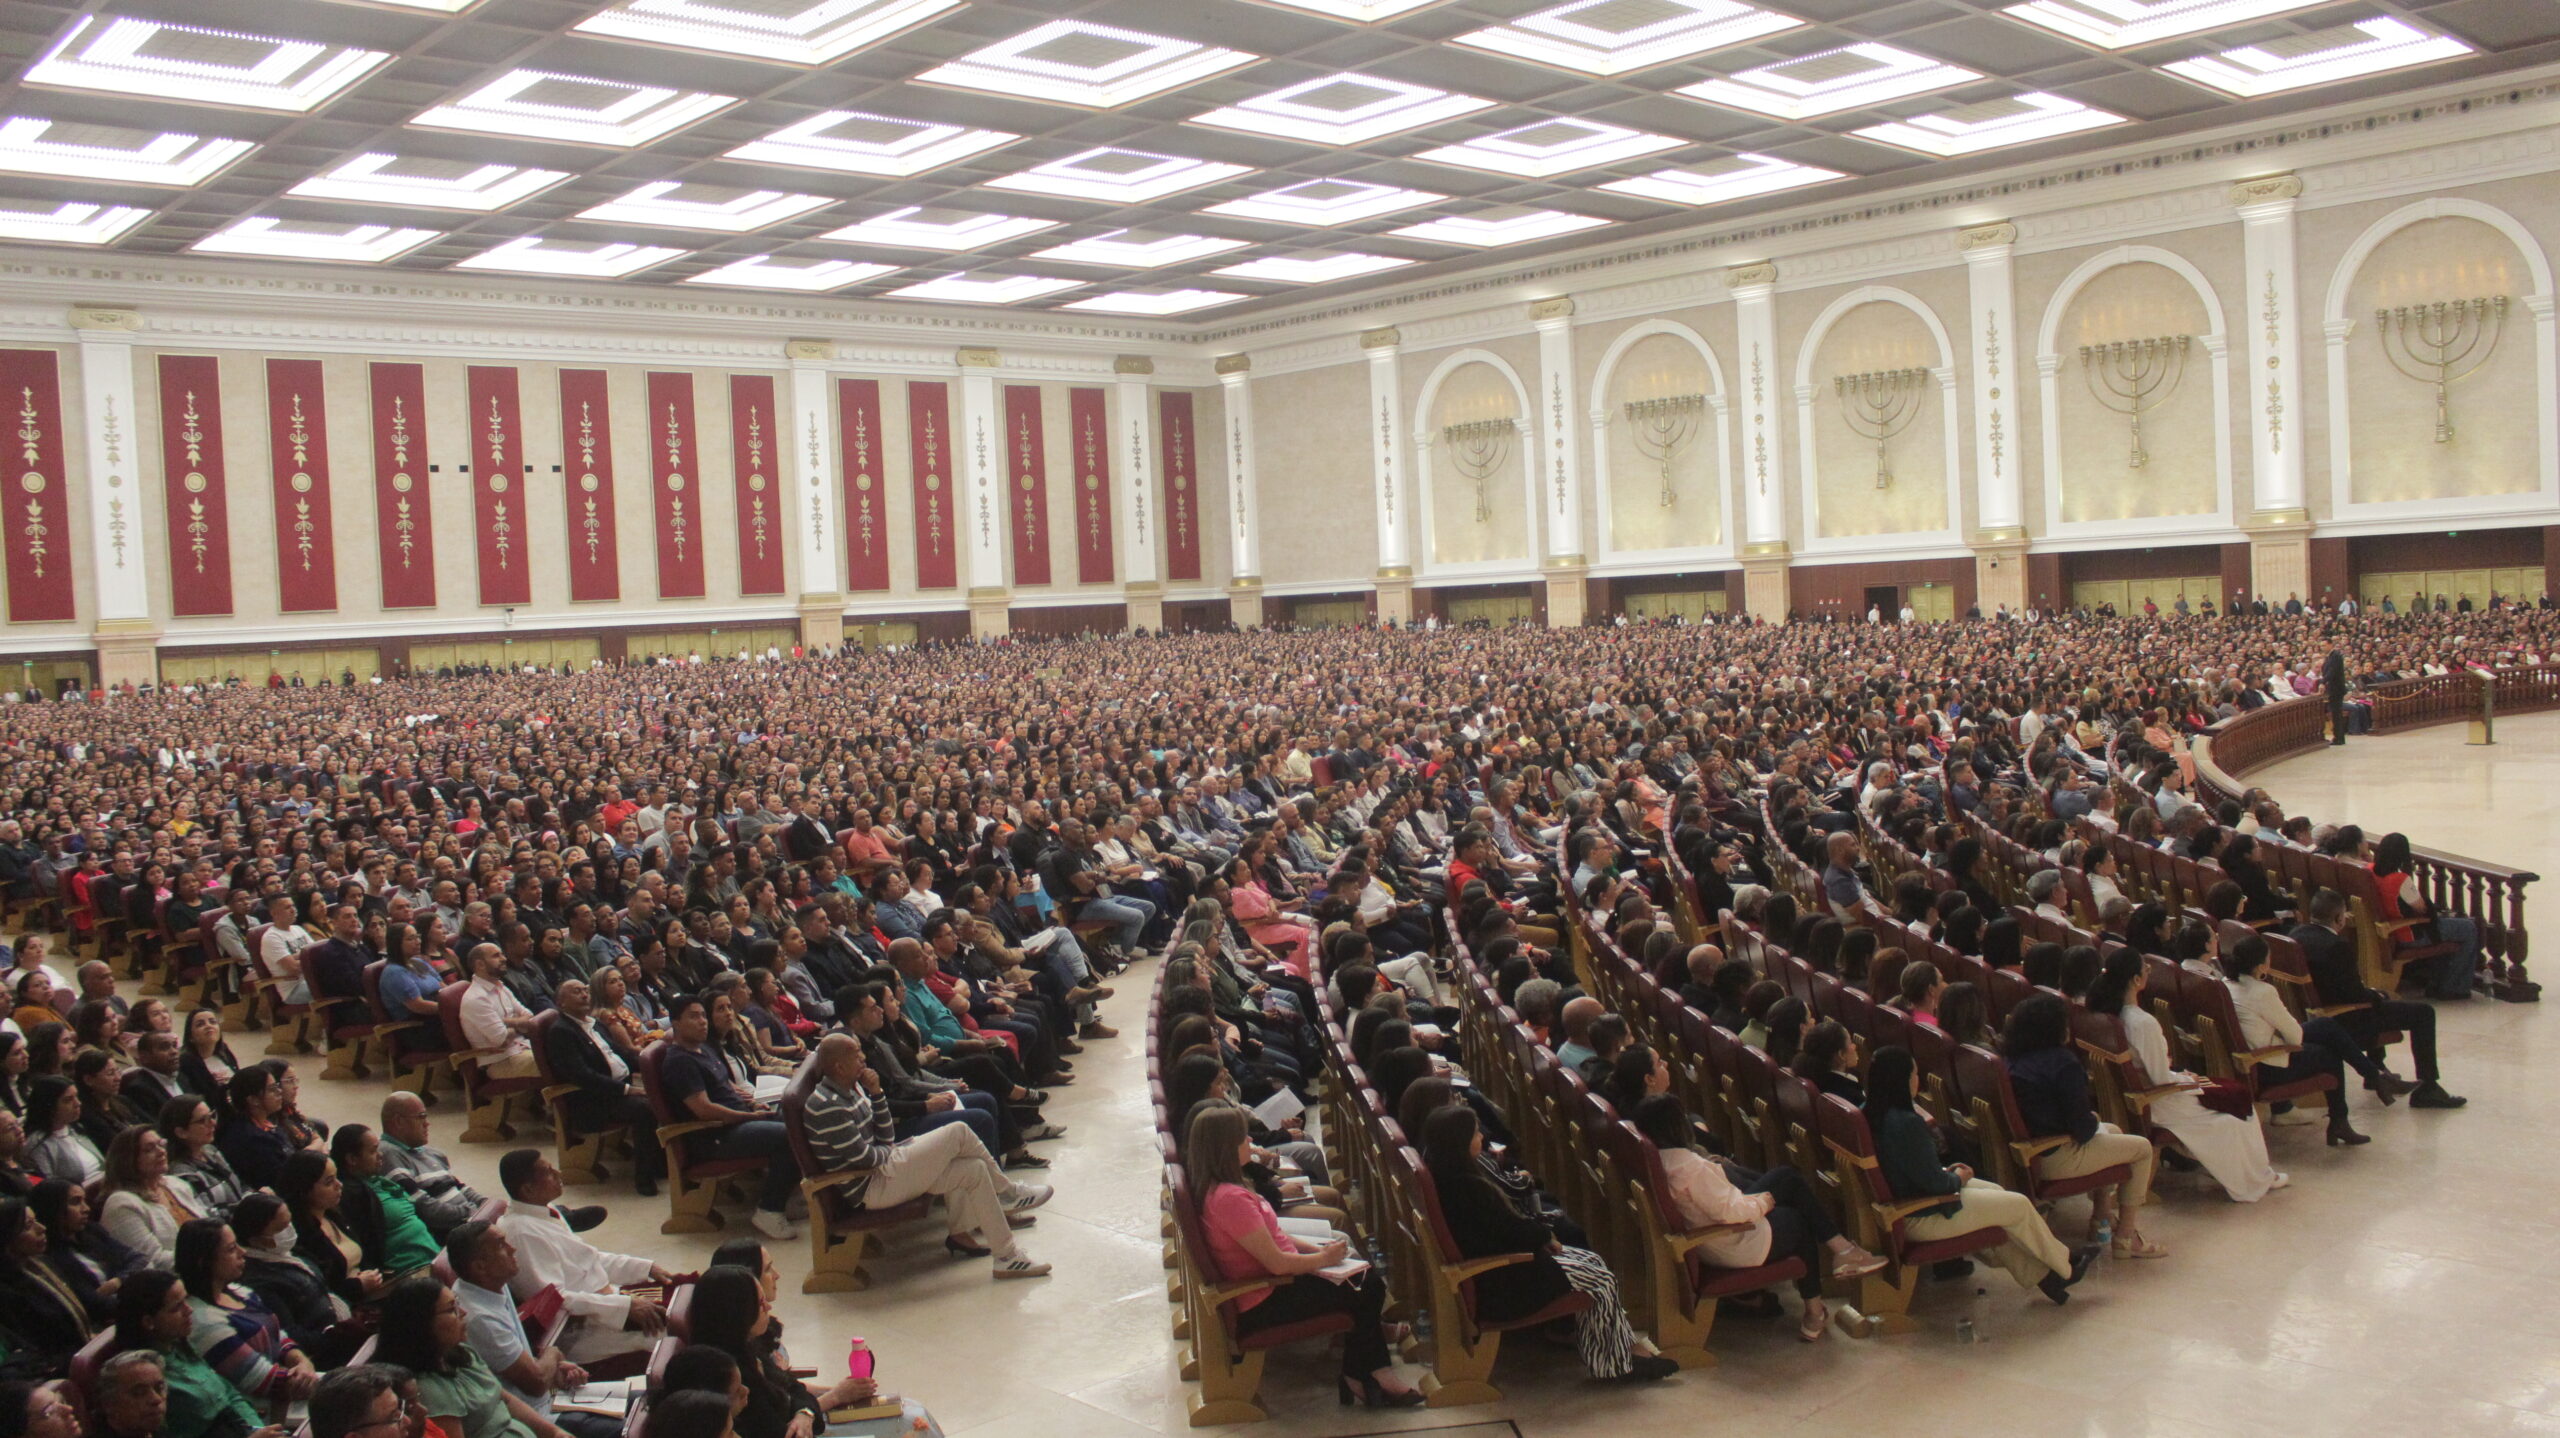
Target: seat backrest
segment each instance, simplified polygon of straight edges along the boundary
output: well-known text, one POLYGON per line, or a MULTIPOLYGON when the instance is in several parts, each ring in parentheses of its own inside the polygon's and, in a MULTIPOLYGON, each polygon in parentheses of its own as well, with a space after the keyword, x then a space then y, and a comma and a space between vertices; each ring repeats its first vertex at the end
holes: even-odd
POLYGON ((1838 1020, 1864 1046, 1874 1025, 1875 1000, 1866 993, 1844 983, 1827 997, 1827 1016, 1838 1020))
POLYGON ((682 1117, 674 1108, 667 1096, 664 1069, 671 1049, 668 1041, 664 1039, 651 1042, 640 1054, 638 1068, 645 1095, 657 1123, 662 1127, 681 1121, 682 1117))
POLYGON ((1800 1127, 1809 1135, 1818 1132, 1815 1099, 1820 1096, 1820 1090, 1809 1080, 1790 1074, 1781 1074, 1775 1079, 1772 1091, 1773 1109, 1781 1126, 1781 1133, 1778 1140, 1782 1145, 1788 1143, 1785 1130, 1800 1127))
POLYGON ((1869 1026, 1862 1046, 1868 1053, 1887 1045, 1895 1045, 1909 1048, 1909 1032, 1916 1027, 1928 1027, 1914 1023, 1910 1014, 1896 1003, 1881 1003, 1874 1005, 1869 1018, 1869 1026))
POLYGON ((1803 997, 1809 1012, 1809 1022, 1817 1022, 1824 1018, 1837 1016, 1843 996, 1847 991, 1846 981, 1837 975, 1809 970, 1807 991, 1803 997))
POLYGON ((1954 1086, 1957 1098, 1970 1109, 1977 1100, 1988 1104, 1993 1118, 2010 1135, 2024 1137, 2024 1130, 2003 1058, 1979 1046, 1965 1045, 1955 1048, 1953 1055, 1954 1086))
POLYGON ((461 1016, 461 1002, 469 986, 465 983, 454 983, 441 986, 437 997, 439 1021, 447 1043, 457 1054, 472 1047, 465 1034, 461 1016))
POLYGON ((2034 993, 2034 988, 2019 969, 1991 969, 1986 966, 1988 986, 1985 992, 1986 1003, 1995 1021, 2003 1019, 2014 1008, 2034 993))
POLYGON ((388 960, 374 960, 367 963, 362 970, 363 994, 375 1024, 388 1024, 394 1021, 381 995, 382 976, 388 960))
POLYGON ((1952 1056, 1956 1046, 1944 1031, 1933 1025, 1908 1023, 1902 1041, 1913 1057, 1916 1078, 1924 1080, 1932 1076, 1951 1086, 1953 1081, 1952 1056))
POLYGON ((1877 1204, 1890 1204, 1894 1198, 1875 1159, 1873 1138, 1863 1111, 1838 1095, 1820 1094, 1813 1107, 1816 1128, 1827 1154, 1837 1154, 1863 1173, 1864 1194, 1848 1196, 1851 1203, 1862 1199, 1877 1204))
POLYGON ((539 1076, 546 1086, 556 1082, 550 1058, 549 1041, 554 1030, 559 1024, 570 1021, 560 1011, 553 1009, 539 1012, 535 1016, 531 1043, 539 1076))
MULTIPOLYGON (((791 1077, 783 1092, 778 1107, 791 1154, 804 1177, 816 1177, 829 1171, 820 1162, 808 1136, 806 1110, 822 1073, 818 1063, 802 1063, 791 1077)), ((825 1194, 832 1205, 838 1191, 830 1188, 825 1194)))

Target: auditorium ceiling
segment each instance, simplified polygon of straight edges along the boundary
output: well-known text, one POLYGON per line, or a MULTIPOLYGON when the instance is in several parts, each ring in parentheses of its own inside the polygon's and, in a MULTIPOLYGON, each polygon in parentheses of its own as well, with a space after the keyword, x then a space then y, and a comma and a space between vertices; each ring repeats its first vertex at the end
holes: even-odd
POLYGON ((2560 59, 2560 5, 2547 0, 1775 0, 925 0, 11 0, 0 11, 0 243, 370 270, 543 277, 608 293, 617 284, 844 299, 954 311, 989 306, 1208 324, 1368 287, 1502 270, 1556 251, 2065 157, 2560 59))

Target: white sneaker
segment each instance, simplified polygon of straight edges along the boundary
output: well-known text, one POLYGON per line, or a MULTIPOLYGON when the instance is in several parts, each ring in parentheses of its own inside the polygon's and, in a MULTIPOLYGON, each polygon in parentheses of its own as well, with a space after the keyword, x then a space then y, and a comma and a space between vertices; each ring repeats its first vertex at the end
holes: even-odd
POLYGON ((2283 1189, 2289 1187, 2290 1183, 2289 1174, 2279 1171, 2276 1172, 2270 1185, 2270 1191, 2283 1189))
POLYGON ((1021 1136, 1025 1142, 1059 1140, 1066 1136, 1067 1130, 1064 1125, 1047 1122, 1043 1122, 1024 1132, 1021 1136))
POLYGON ((1001 1200, 1002 1208, 1008 1215, 1026 1213, 1044 1206, 1054 1195, 1054 1187, 1045 1185, 1024 1184, 1017 1185, 1013 1194, 1001 1200))
POLYGON ((992 1269, 993 1277, 999 1280, 1036 1278, 1049 1275, 1052 1270, 1049 1263, 1035 1260, 1017 1249, 1011 1256, 997 1258, 992 1269))
POLYGON ((751 1225, 766 1237, 781 1241, 796 1239, 800 1234, 800 1228, 784 1213, 758 1209, 754 1214, 751 1225))

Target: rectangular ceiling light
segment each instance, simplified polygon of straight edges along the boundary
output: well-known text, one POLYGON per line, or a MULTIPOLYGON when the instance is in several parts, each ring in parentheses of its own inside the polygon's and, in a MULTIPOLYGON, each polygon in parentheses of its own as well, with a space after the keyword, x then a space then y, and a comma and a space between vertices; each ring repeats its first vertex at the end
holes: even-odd
POLYGON ((1599 189, 1686 206, 1717 204, 1846 178, 1842 172, 1756 154, 1741 153, 1720 160, 1662 170, 1602 184, 1599 189))
POLYGON ((2024 92, 2013 97, 1964 106, 1856 129, 1853 134, 1943 158, 2038 141, 2124 123, 2125 117, 2044 92, 2024 92))
POLYGON ((483 253, 456 262, 453 268, 555 276, 595 278, 619 278, 684 255, 686 250, 624 242, 593 243, 549 241, 530 236, 508 241, 483 253))
POLYGON ((519 68, 467 95, 421 112, 411 123, 423 126, 619 148, 639 147, 738 103, 733 97, 519 68))
POLYGON ((1494 101, 1366 75, 1343 73, 1304 82, 1194 117, 1190 123, 1333 146, 1351 146, 1491 108, 1494 101))
POLYGON ((1097 147, 1073 156, 985 183, 991 188, 1119 203, 1141 203, 1253 172, 1249 166, 1190 159, 1112 147, 1097 147))
POLYGON ((909 206, 826 233, 823 239, 950 252, 973 249, 1053 228, 1060 222, 1036 218, 909 206))
POLYGON ((382 263, 441 236, 439 231, 372 224, 339 225, 253 216, 242 218, 189 246, 194 252, 357 263, 382 263))
POLYGON ((1289 284, 1313 284, 1355 278, 1415 263, 1412 259, 1352 252, 1302 255, 1272 255, 1217 269, 1215 274, 1289 284))
POLYGON ((1454 43, 1591 75, 1612 76, 1667 64, 1802 26, 1805 21, 1733 0, 1571 0, 1512 21, 1455 37, 1454 43))
POLYGON ((2164 70, 2232 95, 2248 98, 2411 67, 2473 53, 2471 45, 2392 17, 2377 16, 2363 21, 2167 64, 2164 70))
POLYGON ((1537 179, 1662 152, 1688 143, 1677 138, 1589 121, 1559 117, 1535 122, 1457 144, 1420 152, 1416 159, 1517 177, 1537 179))
POLYGON ((1240 293, 1191 288, 1157 291, 1119 291, 1068 303, 1061 308, 1076 311, 1150 317, 1168 317, 1232 302, 1248 297, 1240 293))
POLYGON ((898 266, 847 260, 799 261, 777 260, 768 254, 744 258, 710 271, 689 277, 684 283, 821 293, 894 272, 898 266))
POLYGON ((2005 13, 2014 18, 2102 48, 2120 49, 2310 8, 2321 0, 2033 0, 2007 7, 2005 13))
POLYGON ((1246 246, 1246 241, 1190 234, 1169 234, 1123 229, 1037 251, 1034 258, 1091 265, 1147 269, 1224 254, 1246 246))
POLYGON ((1262 0, 1265 3, 1357 23, 1372 23, 1440 3, 1445 0, 1262 0))
POLYGON ((0 238, 84 245, 108 244, 149 217, 151 211, 142 208, 68 201, 36 201, 0 198, 0 238))
POLYGON ((1392 231, 1394 235, 1479 248, 1489 248, 1543 239, 1605 225, 1607 220, 1544 209, 1503 208, 1466 216, 1441 217, 1392 231))
POLYGON ((25 73, 27 83, 153 99, 168 99, 300 113, 314 109, 390 59, 389 53, 301 40, 247 35, 132 18, 89 15, 77 19, 64 39, 25 73))
POLYGON ((818 67, 887 39, 958 6, 962 0, 619 0, 573 27, 580 32, 673 47, 818 67))
POLYGON ((850 173, 899 177, 913 176, 991 150, 1021 137, 1008 132, 894 118, 860 111, 836 110, 809 117, 728 152, 728 158, 850 173))
POLYGON ((97 181, 181 187, 201 184, 256 147, 251 141, 56 121, 32 116, 10 116, 0 120, 0 171, 61 176, 97 181))
POLYGON ((568 173, 494 162, 460 161, 365 152, 294 185, 289 193, 305 197, 484 212, 500 210, 569 178, 568 173))
POLYGON ((1062 18, 980 49, 915 76, 917 82, 1099 109, 1116 108, 1251 63, 1256 57, 1242 52, 1110 26, 1062 18))
POLYGON ((741 234, 784 221, 833 203, 827 197, 767 190, 747 190, 659 180, 582 211, 577 218, 741 234))
POLYGON ((1883 44, 1859 43, 1704 81, 1678 90, 1681 94, 1781 119, 1804 120, 1978 80, 1978 73, 1883 44))
POLYGON ((1355 222, 1436 202, 1447 197, 1437 193, 1364 182, 1317 178, 1209 207, 1202 212, 1305 226, 1328 227, 1355 222))
POLYGON ((480 0, 355 0, 355 2, 449 14, 460 13, 477 4, 480 0))
POLYGON ((890 291, 890 297, 984 304, 1018 304, 1079 286, 1080 281, 1027 275, 1009 275, 963 272, 938 277, 890 291))

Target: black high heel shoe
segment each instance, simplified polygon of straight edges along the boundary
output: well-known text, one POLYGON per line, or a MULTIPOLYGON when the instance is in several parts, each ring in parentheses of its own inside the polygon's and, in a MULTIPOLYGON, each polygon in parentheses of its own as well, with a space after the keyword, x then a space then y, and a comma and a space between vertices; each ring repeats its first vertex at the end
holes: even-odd
POLYGON ((963 1258, 982 1258, 990 1255, 991 1249, 987 1247, 971 1244, 955 1235, 947 1235, 944 1244, 946 1251, 954 1257, 963 1258))
POLYGON ((1422 1406, 1428 1399, 1420 1390, 1409 1389, 1400 1393, 1390 1393, 1373 1377, 1362 1377, 1355 1382, 1350 1376, 1338 1378, 1338 1398, 1341 1406, 1351 1406, 1356 1400, 1370 1408, 1409 1408, 1422 1406))

